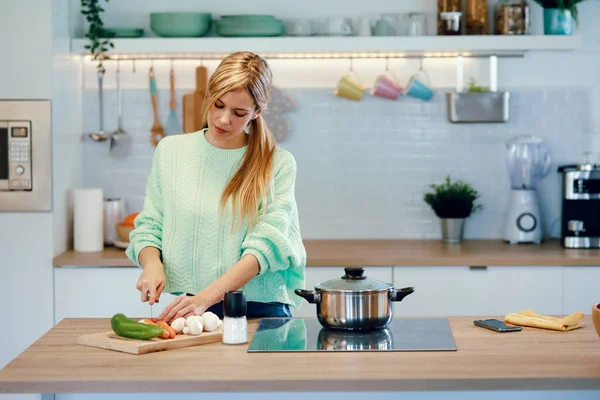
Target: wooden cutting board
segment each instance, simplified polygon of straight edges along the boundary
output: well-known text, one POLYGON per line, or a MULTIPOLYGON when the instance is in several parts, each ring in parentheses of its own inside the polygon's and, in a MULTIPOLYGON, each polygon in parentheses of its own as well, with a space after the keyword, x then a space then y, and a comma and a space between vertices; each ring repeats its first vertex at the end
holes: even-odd
POLYGON ((122 352, 138 355, 160 351, 177 349, 192 346, 214 343, 222 341, 222 326, 214 332, 204 332, 200 335, 188 335, 178 334, 174 339, 165 339, 155 338, 148 340, 142 340, 126 338, 116 335, 113 331, 109 331, 91 334, 82 335, 77 338, 77 344, 122 352))
POLYGON ((196 88, 194 91, 184 94, 182 104, 183 102, 183 133, 191 133, 202 129, 202 109, 208 83, 208 72, 207 68, 203 66, 196 67, 196 88))

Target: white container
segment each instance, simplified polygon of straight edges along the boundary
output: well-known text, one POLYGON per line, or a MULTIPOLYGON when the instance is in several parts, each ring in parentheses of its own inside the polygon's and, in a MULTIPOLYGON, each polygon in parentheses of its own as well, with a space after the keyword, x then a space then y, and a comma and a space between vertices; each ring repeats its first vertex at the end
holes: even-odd
POLYGON ((102 189, 96 188, 92 188, 86 189, 80 188, 73 191, 73 197, 74 213, 73 217, 74 229, 74 250, 78 252, 101 252, 104 248, 103 211, 104 209, 102 189))
POLYGON ((235 318, 233 317, 224 317, 223 322, 223 338, 222 340, 224 344, 242 344, 248 342, 248 327, 247 318, 244 316, 235 318))

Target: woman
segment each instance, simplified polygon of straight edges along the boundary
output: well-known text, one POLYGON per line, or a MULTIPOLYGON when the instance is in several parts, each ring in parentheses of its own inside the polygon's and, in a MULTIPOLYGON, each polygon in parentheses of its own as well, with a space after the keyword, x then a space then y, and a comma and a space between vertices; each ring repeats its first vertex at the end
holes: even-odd
POLYGON ((223 59, 209 81, 203 118, 206 128, 196 133, 166 137, 160 141, 155 151, 143 208, 135 221, 135 228, 130 235, 130 244, 126 252, 129 258, 143 269, 136 286, 141 293, 142 302, 157 303, 163 291, 179 295, 158 317, 169 324, 175 318, 201 314, 208 310, 222 318, 222 301, 227 291, 244 290, 248 303, 248 317, 290 317, 290 306, 298 307, 301 299, 293 293, 294 288, 304 288, 306 253, 301 238, 295 194, 296 164, 292 154, 277 146, 261 114, 269 100, 272 74, 266 62, 257 55, 247 52, 237 52, 223 59))

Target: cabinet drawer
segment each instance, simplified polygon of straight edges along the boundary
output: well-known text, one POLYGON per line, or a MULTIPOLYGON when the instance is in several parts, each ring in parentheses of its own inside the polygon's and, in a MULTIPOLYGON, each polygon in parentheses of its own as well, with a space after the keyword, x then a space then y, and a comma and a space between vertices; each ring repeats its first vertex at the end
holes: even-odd
POLYGON ((561 314, 563 309, 562 280, 562 267, 522 267, 503 266, 499 267, 476 268, 464 267, 395 267, 393 271, 394 283, 396 287, 415 286, 415 292, 399 303, 395 303, 395 314, 411 316, 425 316, 504 315, 509 312, 517 312, 526 309, 531 309, 538 313, 551 314, 561 314))
MULTIPOLYGON (((140 268, 87 268, 55 268, 55 324, 66 318, 109 318, 118 312, 123 313, 129 317, 150 317, 151 312, 149 304, 141 302, 140 293, 135 286, 141 272, 140 268)), ((162 293, 160 302, 152 307, 152 314, 155 318, 176 296, 167 293, 162 293)))
POLYGON ((564 314, 570 314, 578 311, 590 315, 593 305, 600 302, 600 267, 564 267, 564 314))

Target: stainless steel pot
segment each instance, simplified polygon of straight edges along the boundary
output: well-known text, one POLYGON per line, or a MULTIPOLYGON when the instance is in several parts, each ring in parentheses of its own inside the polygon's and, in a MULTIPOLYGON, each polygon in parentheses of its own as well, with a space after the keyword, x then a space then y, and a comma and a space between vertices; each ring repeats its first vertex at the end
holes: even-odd
POLYGON ((315 290, 296 289, 295 293, 311 303, 316 304, 317 318, 323 327, 333 329, 357 331, 363 331, 379 329, 387 327, 393 317, 393 302, 398 302, 408 295, 414 292, 414 287, 408 287, 397 290, 393 285, 368 278, 364 274, 364 268, 350 268, 345 269, 345 275, 340 278, 315 285, 315 290))

